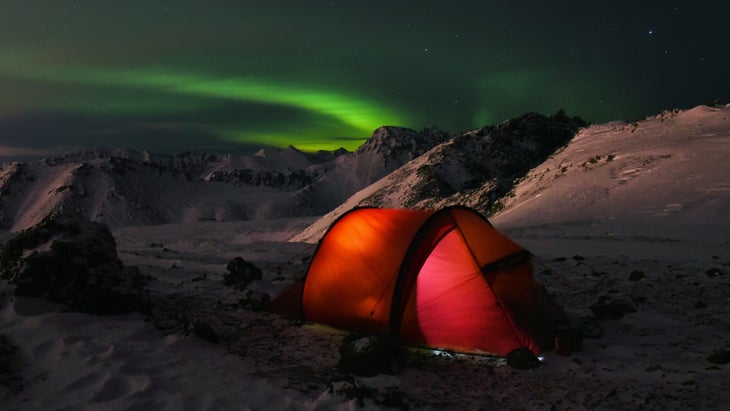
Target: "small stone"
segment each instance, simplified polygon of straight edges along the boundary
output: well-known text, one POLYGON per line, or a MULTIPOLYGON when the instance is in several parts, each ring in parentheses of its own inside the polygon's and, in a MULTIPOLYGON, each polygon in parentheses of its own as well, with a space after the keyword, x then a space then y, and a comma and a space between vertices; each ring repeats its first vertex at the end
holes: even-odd
POLYGON ((224 283, 229 286, 235 286, 240 288, 244 287, 253 281, 262 278, 262 270, 254 265, 253 263, 247 261, 240 257, 236 257, 228 263, 227 268, 228 272, 223 277, 224 283))
POLYGON ((212 318, 196 318, 191 321, 186 328, 188 332, 205 341, 215 344, 219 343, 221 339, 220 324, 212 318))
POLYGON ((706 360, 713 364, 722 365, 730 363, 730 345, 729 345, 715 350, 707 356, 706 360))
POLYGON ((644 278, 645 276, 644 272, 639 270, 635 270, 631 272, 629 276, 629 281, 638 281, 644 278))
POLYGON ((590 306, 590 307, 595 319, 599 321, 619 319, 627 314, 636 312, 635 307, 630 303, 619 300, 613 300, 605 296, 600 296, 598 302, 590 306))
POLYGON ((261 292, 251 290, 247 290, 245 296, 238 301, 238 304, 243 308, 248 309, 254 311, 260 311, 266 309, 269 305, 271 301, 269 294, 261 292))
POLYGON ((382 336, 349 335, 345 337, 339 349, 340 359, 338 365, 340 369, 348 373, 363 376, 374 376, 380 374, 392 374, 397 368, 397 347, 389 338, 382 336))
POLYGON ((514 369, 523 370, 536 369, 541 365, 540 361, 531 350, 526 347, 521 347, 510 352, 507 356, 507 364, 514 369))
POLYGON ((709 277, 712 278, 719 276, 721 276, 725 274, 724 271, 716 267, 709 269, 704 273, 709 277))

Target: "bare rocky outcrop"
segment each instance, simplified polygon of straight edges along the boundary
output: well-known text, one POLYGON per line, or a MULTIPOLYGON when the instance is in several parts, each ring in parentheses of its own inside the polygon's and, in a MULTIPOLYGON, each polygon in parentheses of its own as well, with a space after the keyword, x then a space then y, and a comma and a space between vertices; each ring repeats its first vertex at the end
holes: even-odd
POLYGON ((115 241, 107 226, 103 224, 84 220, 50 216, 34 226, 23 231, 7 242, 0 253, 0 277, 15 285, 15 295, 45 297, 52 301, 65 304, 71 310, 96 314, 118 314, 136 310, 145 311, 148 304, 144 289, 146 278, 140 274, 136 267, 125 267, 117 255, 115 241))

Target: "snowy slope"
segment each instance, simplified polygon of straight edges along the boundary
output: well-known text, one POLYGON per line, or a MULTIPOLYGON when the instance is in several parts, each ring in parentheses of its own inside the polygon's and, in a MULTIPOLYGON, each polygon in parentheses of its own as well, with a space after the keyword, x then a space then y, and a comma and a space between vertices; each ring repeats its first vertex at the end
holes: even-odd
POLYGON ((292 193, 267 187, 247 187, 245 191, 233 184, 188 179, 186 175, 173 169, 166 169, 117 157, 95 159, 79 163, 73 162, 53 164, 38 163, 5 165, 0 173, 2 180, 7 180, 0 198, 0 225, 15 231, 31 226, 50 213, 81 215, 115 226, 197 221, 206 219, 223 220, 255 219, 262 214, 288 216, 288 211, 283 205, 291 203, 292 193))
POLYGON ((435 146, 449 139, 450 134, 431 128, 426 128, 418 132, 405 128, 389 126, 384 126, 375 130, 372 136, 354 152, 340 156, 330 163, 323 164, 322 175, 310 189, 303 191, 300 195, 300 203, 310 204, 313 214, 321 215, 338 206, 353 194, 384 177, 435 146))
POLYGON ((496 201, 511 189, 515 180, 525 175, 531 168, 540 163, 557 148, 569 141, 580 126, 586 124, 577 118, 569 118, 561 112, 549 117, 530 113, 508 121, 494 127, 488 127, 459 134, 440 144, 369 186, 356 193, 340 205, 295 237, 291 241, 316 242, 335 219, 350 209, 360 206, 371 206, 393 208, 438 208, 456 204, 470 206, 484 213, 488 212, 496 201))
POLYGON ((396 127, 381 127, 353 154, 343 150, 305 154, 291 146, 284 149, 265 148, 250 156, 216 155, 193 151, 174 156, 131 150, 92 149, 31 163, 14 163, 0 164, 0 227, 15 231, 31 226, 50 213, 76 214, 117 227, 122 226, 188 222, 203 220, 243 220, 320 215, 329 211, 357 191, 389 173, 447 138, 448 134, 428 128, 420 132, 396 127))
POLYGON ((713 108, 701 106, 685 111, 671 110, 632 124, 617 122, 592 126, 580 132, 569 145, 529 173, 502 202, 504 209, 491 219, 498 226, 507 228, 584 222, 605 227, 605 231, 616 235, 649 234, 671 238, 677 236, 679 228, 697 236, 724 235, 730 227, 730 106, 713 108))

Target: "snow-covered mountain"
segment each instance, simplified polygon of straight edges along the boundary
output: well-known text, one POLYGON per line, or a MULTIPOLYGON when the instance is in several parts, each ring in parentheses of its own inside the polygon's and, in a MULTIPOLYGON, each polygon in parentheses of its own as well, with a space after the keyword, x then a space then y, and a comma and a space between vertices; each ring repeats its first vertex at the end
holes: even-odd
POLYGON ((338 157, 332 162, 321 168, 322 176, 310 189, 302 192, 300 198, 300 203, 309 205, 312 211, 311 215, 323 214, 340 205, 353 194, 384 177, 439 144, 449 140, 451 136, 434 128, 425 128, 419 132, 405 128, 389 126, 384 126, 375 130, 372 136, 354 152, 345 154, 338 157))
MULTIPOLYGON (((727 388, 729 317, 726 296, 730 292, 730 106, 671 111, 632 123, 615 122, 585 128, 563 140, 566 130, 573 130, 575 119, 529 116, 422 145, 418 132, 392 128, 389 135, 404 144, 415 144, 402 152, 391 138, 374 139, 359 161, 356 153, 305 154, 302 167, 285 169, 300 157, 295 149, 262 151, 255 158, 188 153, 169 157, 143 152, 94 150, 40 162, 4 164, 0 170, 0 217, 19 228, 47 212, 98 212, 98 219, 138 225, 148 220, 185 221, 184 225, 103 227, 70 243, 59 231, 49 234, 63 240, 50 246, 46 234, 20 235, 6 244, 7 255, 21 262, 36 258, 35 271, 44 273, 48 264, 59 264, 29 251, 86 254, 85 239, 108 239, 102 242, 102 265, 118 260, 152 280, 144 289, 152 299, 152 315, 96 316, 70 311, 66 306, 14 294, 14 284, 0 283, 0 349, 5 353, 0 395, 7 409, 71 408, 101 403, 105 408, 139 409, 154 403, 161 410, 194 403, 197 408, 238 409, 243 404, 255 409, 714 409, 730 400, 727 388), (403 351, 397 373, 363 378, 339 371, 337 353, 346 334, 251 309, 251 295, 276 295, 306 273, 313 247, 309 244, 285 241, 317 217, 270 219, 265 221, 205 222, 214 209, 222 219, 236 216, 220 204, 246 204, 242 218, 271 217, 275 212, 304 212, 295 202, 327 185, 332 188, 369 185, 306 231, 313 242, 339 213, 354 205, 434 207, 456 202, 495 212, 489 219, 511 238, 534 253, 535 277, 565 310, 584 337, 581 349, 572 352, 546 352, 539 370, 520 372, 498 357, 403 351), (262 276, 244 288, 225 286, 225 274, 230 259, 243 258, 261 268, 262 276), (29 249, 21 237, 40 239, 38 248, 29 249), (483 381, 488 378, 493 388, 485 392, 483 381)), ((0 230, 0 242, 16 234, 0 230)))
POLYGON ((730 221, 729 107, 699 107, 685 111, 673 110, 632 123, 613 122, 580 129, 586 124, 561 112, 549 117, 530 113, 497 125, 452 135, 430 128, 419 131, 396 127, 379 127, 365 144, 352 153, 346 151, 303 153, 291 146, 281 150, 266 148, 251 156, 217 155, 192 151, 175 156, 128 150, 93 149, 31 163, 0 164, 0 228, 18 230, 31 226, 50 213, 79 214, 114 227, 209 220, 244 220, 325 215, 293 240, 316 242, 335 218, 355 206, 435 208, 453 204, 467 205, 491 216, 492 221, 502 227, 563 223, 576 219, 595 221, 624 221, 628 228, 636 221, 686 221, 699 232, 703 224, 730 221))
POLYGON ((508 121, 496 127, 488 127, 458 135, 405 165, 400 169, 360 191, 291 240, 315 243, 338 216, 354 207, 363 206, 436 208, 454 204, 470 206, 490 216, 490 220, 502 229, 581 221, 605 222, 608 232, 623 226, 626 235, 674 230, 679 224, 701 236, 707 226, 730 225, 730 105, 722 107, 699 106, 690 110, 672 110, 631 123, 617 121, 583 128, 574 136, 569 131, 581 124, 571 119, 554 116, 550 119, 530 114, 508 121))
POLYGON ((683 236, 692 235, 699 238, 724 232, 726 241, 730 230, 730 105, 722 107, 699 106, 685 111, 667 111, 634 123, 615 122, 592 126, 578 133, 569 145, 532 170, 500 203, 501 210, 491 220, 503 228, 571 224, 588 221, 595 226, 603 226, 608 234, 654 236, 667 239, 675 237, 678 229, 684 230, 683 236))
POLYGON ((265 148, 250 156, 216 155, 193 151, 174 156, 131 150, 92 149, 30 163, 9 163, 0 165, 0 229, 19 230, 33 225, 51 213, 80 215, 115 226, 143 225, 208 220, 244 220, 289 217, 324 214, 354 193, 394 170, 434 145, 448 138, 448 134, 429 129, 420 132, 394 127, 381 127, 375 131, 372 137, 353 154, 342 149, 331 152, 304 153, 291 146, 284 149, 265 148))
POLYGON ((578 129, 586 125, 580 118, 570 118, 561 111, 549 117, 534 113, 529 113, 495 126, 491 126, 459 134, 437 145, 383 178, 359 191, 291 240, 313 242, 318 240, 335 219, 352 208, 362 206, 372 206, 394 208, 436 208, 457 204, 470 206, 484 213, 488 213, 495 202, 512 189, 514 182, 543 161, 558 148, 569 142, 578 129))

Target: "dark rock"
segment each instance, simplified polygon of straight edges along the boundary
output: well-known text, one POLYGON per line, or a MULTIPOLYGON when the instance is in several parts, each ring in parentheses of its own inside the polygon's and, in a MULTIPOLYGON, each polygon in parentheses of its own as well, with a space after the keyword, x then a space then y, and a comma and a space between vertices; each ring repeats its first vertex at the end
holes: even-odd
POLYGON ((571 259, 577 262, 584 261, 585 259, 586 258, 580 255, 574 255, 571 259))
POLYGON ((715 350, 708 355, 706 359, 709 363, 715 364, 722 365, 730 363, 730 345, 729 345, 715 350))
POLYGON ((308 170, 294 170, 288 169, 281 171, 266 171, 247 169, 236 169, 234 170, 221 170, 215 171, 205 177, 205 181, 233 183, 238 185, 253 186, 264 186, 276 188, 289 191, 299 190, 313 183, 318 175, 308 170))
POLYGON ((712 268, 705 271, 705 273, 708 277, 712 278, 725 275, 725 272, 719 268, 715 267, 716 268, 712 268))
POLYGON ((551 260, 553 262, 563 262, 567 260, 565 257, 558 257, 551 260))
POLYGON ((521 347, 510 352, 507 356, 507 364, 514 369, 523 370, 536 369, 541 365, 540 361, 531 350, 526 347, 521 347))
POLYGON ((186 331, 205 341, 215 344, 219 343, 221 341, 223 333, 222 332, 223 327, 220 321, 213 317, 197 317, 199 318, 194 318, 189 321, 186 327, 186 331))
POLYGON ((255 311, 259 311, 264 310, 268 307, 271 301, 269 294, 257 291, 247 290, 245 296, 239 300, 239 305, 243 308, 255 311))
POLYGON ((635 270, 631 272, 629 276, 629 281, 638 281, 644 278, 645 276, 644 272, 643 272, 639 270, 635 270))
POLYGON ((262 272, 260 268, 240 257, 236 257, 227 264, 227 269, 228 271, 223 277, 225 285, 242 288, 251 283, 253 280, 262 278, 262 272))
POLYGON ((15 295, 45 297, 52 301, 64 304, 72 310, 96 314, 119 314, 136 310, 145 311, 148 305, 144 286, 148 279, 140 274, 136 267, 125 267, 117 255, 115 241, 106 225, 86 220, 52 216, 44 219, 37 225, 23 231, 7 243, 0 252, 0 277, 15 285, 15 295))
POLYGON ((338 366, 342 371, 352 374, 363 376, 372 376, 385 373, 392 374, 397 370, 397 346, 389 338, 381 336, 348 335, 344 338, 339 350, 340 358, 338 366))
POLYGON ((698 301, 694 303, 695 308, 702 309, 707 308, 707 303, 703 301, 698 301))
POLYGON ((619 319, 627 314, 636 312, 635 307, 629 302, 618 300, 613 300, 605 296, 600 296, 598 302, 590 306, 592 312, 595 319, 599 321, 619 319))

